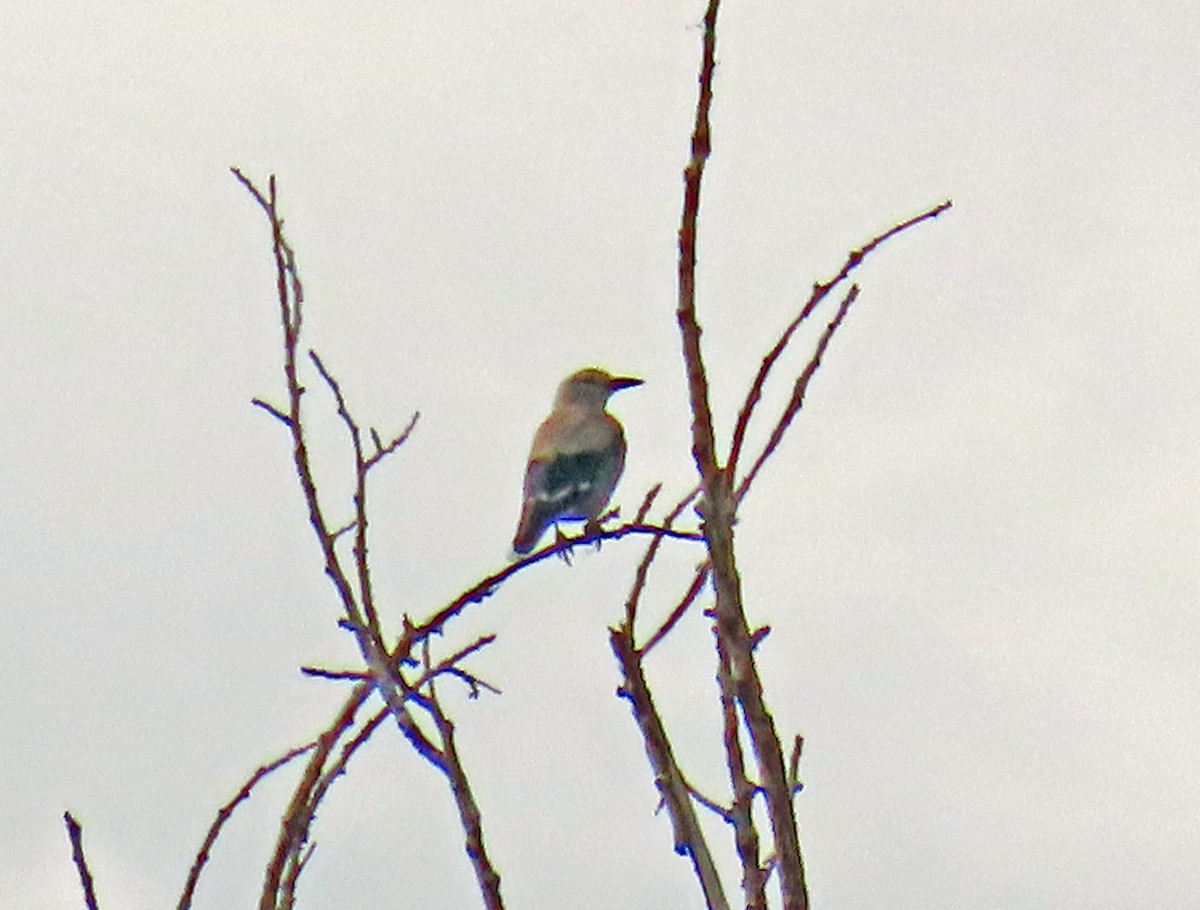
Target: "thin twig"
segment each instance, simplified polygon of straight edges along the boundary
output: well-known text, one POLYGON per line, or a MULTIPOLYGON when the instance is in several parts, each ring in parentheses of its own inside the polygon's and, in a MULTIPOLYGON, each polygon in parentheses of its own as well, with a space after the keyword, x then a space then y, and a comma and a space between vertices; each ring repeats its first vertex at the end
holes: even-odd
MULTIPOLYGON (((343 746, 337 759, 321 773, 309 797, 307 811, 309 818, 315 817, 316 811, 333 783, 342 775, 351 756, 360 749, 391 712, 386 707, 381 709, 343 746)), ((280 892, 282 909, 292 906, 299 876, 303 871, 315 845, 307 842, 301 848, 289 856, 289 862, 282 877, 280 892)))
POLYGON ((481 692, 485 690, 497 695, 504 694, 498 687, 459 667, 450 667, 445 670, 442 675, 447 675, 458 679, 468 687, 468 698, 477 699, 481 692))
POLYGON ((428 659, 428 639, 423 647, 425 671, 428 675, 428 707, 436 725, 441 742, 442 761, 440 768, 446 776, 457 808, 465 838, 465 851, 471 864, 486 907, 490 910, 503 910, 504 904, 500 887, 501 879, 487 852, 482 825, 482 817, 470 782, 457 748, 454 725, 438 699, 435 679, 428 659))
POLYGON ((790 785, 794 792, 800 792, 803 788, 803 783, 800 779, 799 767, 804 740, 802 735, 796 734, 794 740, 793 747, 788 765, 788 774, 790 785))
MULTIPOLYGON (((374 603, 368 556, 368 518, 366 481, 367 465, 363 450, 361 430, 349 410, 340 385, 327 368, 315 350, 309 350, 309 358, 334 396, 338 414, 345 425, 350 438, 354 457, 355 488, 353 496, 355 541, 352 548, 358 582, 358 602, 361 606, 370 636, 378 642, 382 642, 382 634, 377 611, 374 603)), ((348 611, 348 620, 353 623, 357 618, 348 611)), ((360 650, 370 650, 360 643, 360 650)))
POLYGON ((685 170, 684 206, 679 234, 677 321, 680 327, 693 421, 693 455, 700 473, 706 499, 711 497, 719 469, 716 454, 712 412, 709 397, 709 387, 700 345, 701 329, 696 316, 695 287, 696 243, 702 179, 706 163, 711 151, 709 112, 712 104, 715 63, 716 28, 719 0, 709 0, 704 18, 703 48, 696 113, 691 140, 691 155, 685 170))
POLYGON ((809 383, 820 365, 824 354, 833 336, 840 326, 859 294, 859 286, 854 283, 844 297, 834 317, 826 327, 821 336, 814 352, 807 365, 795 381, 792 394, 773 430, 767 443, 749 471, 738 485, 734 500, 739 503, 743 499, 761 468, 776 449, 802 406, 809 383))
POLYGON ((697 598, 711 574, 711 564, 706 562, 696 569, 693 579, 687 590, 676 606, 655 632, 640 649, 640 653, 644 656, 656 647, 676 625, 697 598))
POLYGON ((72 856, 79 875, 87 910, 100 910, 96 897, 93 878, 87 863, 82 840, 82 827, 68 810, 63 816, 72 848, 72 856))
MULTIPOLYGON (((303 321, 303 290, 293 253, 284 236, 282 219, 278 215, 275 178, 271 176, 266 196, 236 169, 233 173, 257 201, 270 220, 284 350, 284 373, 288 399, 287 425, 292 436, 294 465, 308 509, 310 522, 324 556, 326 573, 336 589, 344 611, 343 625, 353 630, 361 656, 372 677, 373 689, 378 692, 402 732, 418 752, 448 774, 463 820, 470 855, 478 832, 478 812, 472 820, 462 813, 464 780, 456 755, 447 755, 453 744, 441 750, 427 738, 408 709, 409 700, 430 712, 429 703, 407 683, 398 663, 411 653, 411 645, 393 658, 383 641, 373 601, 367 546, 366 458, 363 451, 361 430, 348 409, 341 387, 315 352, 310 352, 311 361, 336 398, 339 414, 349 430, 355 456, 354 547, 357 593, 335 547, 339 534, 331 531, 323 511, 309 455, 300 409, 304 389, 298 378, 297 354, 303 321)), ((260 902, 260 910, 274 910, 281 900, 290 905, 292 892, 280 887, 285 863, 301 869, 306 855, 303 851, 315 808, 311 798, 328 752, 353 719, 353 713, 372 688, 360 683, 337 724, 322 737, 288 809, 275 855, 269 865, 260 902)), ((402 433, 384 447, 375 433, 376 461, 400 445, 408 433, 402 433)))
POLYGON ((646 535, 692 542, 704 541, 702 535, 693 531, 682 531, 652 524, 626 524, 610 529, 604 529, 577 537, 558 540, 515 561, 481 580, 419 624, 407 623, 398 643, 391 651, 394 660, 411 653, 416 644, 429 636, 440 632, 448 621, 457 616, 469 605, 481 602, 494 594, 498 587, 514 575, 531 566, 573 551, 577 547, 607 540, 615 540, 632 535, 646 535))
POLYGON ((727 819, 733 828, 735 846, 742 869, 742 885, 747 910, 766 910, 766 874, 762 867, 759 856, 760 849, 758 833, 752 815, 755 788, 748 779, 740 734, 737 693, 734 685, 729 656, 722 637, 715 635, 719 666, 718 676, 723 732, 723 743, 732 794, 732 800, 727 819))
MULTIPOLYGON (((310 352, 310 359, 337 399, 339 412, 350 430, 355 451, 356 479, 355 508, 355 553, 360 601, 356 596, 350 577, 337 552, 336 535, 332 533, 323 511, 309 455, 301 415, 301 401, 304 390, 298 379, 297 354, 303 320, 303 290, 293 252, 283 234, 283 223, 278 214, 275 179, 270 177, 267 197, 258 191, 239 171, 234 174, 252 193, 269 218, 272 230, 272 248, 276 266, 277 288, 283 332, 285 385, 287 390, 294 465, 309 512, 309 520, 324 555, 326 574, 336 589, 343 608, 345 624, 354 631, 357 645, 366 665, 372 672, 377 690, 391 710, 401 728, 417 745, 421 739, 405 729, 413 725, 405 704, 407 689, 399 670, 392 667, 374 610, 369 573, 367 569, 366 532, 365 464, 361 444, 361 434, 347 407, 339 386, 315 352, 310 352)), ((264 889, 263 901, 275 898, 264 889)))
POLYGON ((309 522, 321 548, 325 561, 325 572, 334 586, 347 617, 352 620, 358 615, 358 608, 350 582, 338 558, 335 546, 335 535, 331 533, 321 505, 311 467, 301 414, 301 405, 304 389, 298 378, 297 351, 303 320, 304 293, 293 252, 283 233, 283 222, 278 212, 275 175, 268 178, 268 193, 264 195, 238 168, 230 168, 233 174, 263 210, 270 222, 272 237, 272 253, 276 270, 276 290, 283 333, 285 387, 287 391, 288 405, 285 424, 290 430, 293 446, 293 463, 309 513, 309 522))
POLYGON ((282 817, 275 849, 267 865, 260 900, 259 910, 274 910, 278 905, 281 883, 288 864, 301 853, 307 841, 316 807, 312 796, 321 779, 326 760, 341 737, 352 725, 359 709, 374 689, 373 685, 363 682, 353 688, 336 718, 316 740, 317 744, 311 755, 304 772, 282 817))
POLYGON ((633 523, 640 524, 645 521, 652 505, 662 488, 662 483, 660 482, 650 488, 647 492, 637 513, 633 523))
POLYGON ((365 466, 368 470, 403 445, 408 439, 415 428, 420 416, 420 411, 413 414, 405 428, 396 436, 385 444, 376 430, 373 428, 369 431, 376 451, 366 460, 365 466))
POLYGON ((743 606, 740 578, 733 543, 733 526, 736 509, 730 473, 719 465, 716 452, 708 380, 702 356, 695 298, 696 229, 704 164, 710 153, 709 114, 715 58, 718 0, 710 0, 706 13, 695 124, 692 136, 692 156, 685 170, 684 205, 679 237, 677 320, 680 330, 692 416, 692 451, 704 490, 703 527, 711 563, 716 603, 716 633, 728 655, 728 681, 722 681, 722 692, 729 685, 745 717, 767 797, 767 808, 781 871, 781 896, 784 910, 808 910, 808 897, 791 792, 786 788, 784 763, 778 735, 764 701, 743 606))
POLYGON ((793 320, 785 329, 774 346, 763 359, 738 415, 732 439, 727 465, 730 473, 736 472, 750 419, 761 397, 766 379, 798 328, 812 313, 833 288, 840 284, 871 252, 891 238, 927 220, 933 219, 952 207, 952 200, 946 200, 920 214, 895 225, 860 248, 851 252, 839 272, 825 283, 814 284, 810 297, 793 320))
MULTIPOLYGON (((664 536, 659 534, 651 540, 635 573, 635 577, 625 607, 627 627, 633 631, 638 606, 648 575, 649 569, 658 553, 664 536)), ((693 501, 700 491, 700 487, 694 487, 664 518, 661 525, 665 529, 671 529, 674 522, 688 505, 693 501)), ((639 511, 639 521, 644 518, 644 513, 639 511)), ((661 486, 653 488, 655 493, 661 486)))
POLYGON ((704 794, 692 784, 685 779, 685 785, 691 798, 699 805, 709 811, 728 825, 731 820, 730 809, 704 794))
POLYGON ((636 723, 642 734, 647 755, 654 773, 654 781, 672 824, 675 852, 690 858, 708 910, 729 910, 729 905, 710 850, 699 823, 692 800, 692 793, 679 767, 661 717, 655 705, 645 678, 642 659, 633 646, 632 630, 627 627, 610 629, 610 644, 622 670, 623 682, 618 694, 629 701, 636 723))
MULTIPOLYGON (((462 669, 458 665, 461 661, 494 642, 496 638, 496 634, 486 634, 435 664, 411 685, 413 689, 421 689, 431 678, 462 669)), ((302 667, 301 672, 309 677, 336 680, 371 681, 373 678, 369 671, 360 670, 350 671, 340 671, 311 667, 302 667)), ((486 688, 496 690, 492 686, 480 683, 486 688)), ((464 674, 459 677, 468 676, 474 679, 470 674, 464 674)))
POLYGON ((289 428, 292 426, 291 419, 279 409, 265 401, 258 398, 251 399, 251 404, 265 411, 269 414, 277 419, 289 428))
POLYGON ((239 804, 249 798, 253 789, 262 779, 299 756, 316 748, 319 743, 315 740, 292 749, 277 759, 257 769, 235 795, 232 799, 220 808, 190 869, 185 886, 177 905, 178 910, 188 910, 191 906, 193 897, 201 872, 209 860, 211 851, 223 827, 239 804))

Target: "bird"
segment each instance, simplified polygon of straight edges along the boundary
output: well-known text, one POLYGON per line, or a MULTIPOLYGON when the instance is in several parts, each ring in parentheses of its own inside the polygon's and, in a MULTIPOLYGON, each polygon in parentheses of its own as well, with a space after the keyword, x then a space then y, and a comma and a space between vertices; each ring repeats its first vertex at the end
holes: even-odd
POLYGON ((525 477, 523 501, 519 523, 512 545, 516 554, 525 554, 531 551, 547 527, 561 519, 586 521, 585 531, 595 530, 599 516, 610 498, 624 467, 626 444, 622 425, 605 410, 611 393, 643 384, 644 380, 627 376, 614 376, 599 368, 589 367, 571 374, 559 384, 552 411, 539 427, 534 436, 525 477))

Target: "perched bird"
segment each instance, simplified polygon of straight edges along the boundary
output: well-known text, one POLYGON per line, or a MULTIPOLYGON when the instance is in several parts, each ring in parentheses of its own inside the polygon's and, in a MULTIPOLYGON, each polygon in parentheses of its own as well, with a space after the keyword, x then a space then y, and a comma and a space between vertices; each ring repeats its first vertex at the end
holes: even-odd
POLYGON ((559 386, 552 411, 534 435, 525 481, 523 506, 512 548, 519 554, 529 553, 546 528, 560 519, 587 521, 590 529, 600 516, 623 470, 626 448, 622 426, 604 409, 612 392, 642 384, 643 380, 630 377, 615 377, 598 368, 587 368, 570 375, 559 386))

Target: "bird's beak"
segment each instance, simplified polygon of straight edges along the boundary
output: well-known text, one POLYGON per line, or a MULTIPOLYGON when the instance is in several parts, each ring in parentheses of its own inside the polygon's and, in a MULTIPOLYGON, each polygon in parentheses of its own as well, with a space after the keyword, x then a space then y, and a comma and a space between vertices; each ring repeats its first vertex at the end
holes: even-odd
POLYGON ((609 385, 610 393, 624 389, 638 386, 644 383, 643 379, 631 377, 613 377, 610 381, 609 385))

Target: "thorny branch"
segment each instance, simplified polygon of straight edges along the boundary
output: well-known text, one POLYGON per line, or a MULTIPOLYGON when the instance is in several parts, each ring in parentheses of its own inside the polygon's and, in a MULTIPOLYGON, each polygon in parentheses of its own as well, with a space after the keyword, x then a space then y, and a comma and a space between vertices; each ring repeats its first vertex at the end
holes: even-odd
POLYGON ((709 910, 729 910, 729 905, 709 847, 701 829, 692 801, 690 789, 680 769, 660 714, 655 706, 645 678, 641 657, 633 647, 631 626, 610 629, 610 644, 622 670, 623 680, 618 693, 629 701, 637 724, 643 734, 647 755, 654 773, 654 779, 674 828, 674 845, 676 853, 690 858, 709 910))
MULTIPOLYGON (((306 390, 299 377, 304 294, 293 251, 285 237, 273 174, 264 193, 237 169, 232 172, 270 219, 288 401, 282 407, 256 397, 251 403, 281 423, 290 433, 295 468, 329 577, 346 616, 341 623, 355 634, 366 671, 304 670, 311 675, 356 682, 339 713, 322 735, 256 770, 231 800, 219 809, 191 868, 177 908, 188 910, 216 840, 230 816, 263 778, 306 752, 310 756, 282 822, 276 850, 266 869, 260 909, 292 910, 298 879, 315 847, 308 837, 318 806, 352 757, 389 716, 417 751, 447 778, 457 808, 468 854, 488 910, 501 910, 500 879, 486 852, 480 812, 457 748, 455 726, 438 697, 437 680, 449 676, 466 685, 471 696, 496 688, 464 668, 462 662, 495 639, 486 635, 437 662, 430 660, 430 639, 469 605, 482 602, 513 574, 552 557, 568 558, 577 546, 639 534, 651 537, 626 603, 624 624, 610 631, 610 642, 624 674, 620 694, 629 700, 675 832, 675 850, 690 856, 708 907, 723 910, 729 906, 695 811, 695 804, 711 810, 731 826, 743 873, 742 886, 748 910, 765 910, 767 874, 778 869, 785 910, 807 910, 808 898, 791 796, 801 787, 799 766, 802 738, 797 735, 785 764, 780 739, 764 701, 753 652, 766 630, 749 631, 732 537, 737 509, 765 462, 773 455, 803 405, 807 389, 832 338, 860 293, 852 284, 818 342, 768 440, 744 476, 736 480, 749 427, 768 379, 799 327, 874 249, 894 236, 951 208, 949 200, 898 224, 851 253, 834 278, 814 285, 810 297, 762 361, 738 413, 725 465, 719 462, 695 297, 697 231, 703 176, 711 150, 711 117, 719 0, 709 0, 705 14, 698 94, 679 235, 677 312, 692 415, 692 451, 701 482, 656 525, 646 520, 661 485, 649 490, 633 522, 558 540, 486 577, 417 625, 405 615, 403 631, 393 648, 385 644, 371 580, 367 492, 369 471, 407 442, 420 415, 414 414, 403 431, 385 440, 373 426, 365 431, 353 417, 339 382, 314 350, 308 359, 332 394, 353 448, 355 479, 351 519, 338 527, 329 525, 310 462, 301 408, 306 390), (681 771, 645 678, 644 659, 677 625, 711 579, 715 594, 715 635, 726 760, 732 796, 728 808, 698 793, 681 771), (640 648, 635 645, 635 623, 647 576, 666 539, 706 542, 709 558, 697 567, 686 593, 640 648), (755 793, 764 794, 775 849, 764 862, 751 809, 755 793), (679 515, 702 493, 703 532, 675 529, 679 515), (374 692, 386 703, 355 731, 357 714, 374 692), (742 740, 744 723, 762 784, 752 784, 742 740), (338 541, 352 532, 352 564, 342 562, 338 541), (416 720, 422 713, 432 719, 435 733, 426 732, 416 720), (417 674, 413 654, 423 655, 417 674)), ((68 811, 64 816, 88 910, 97 910, 94 885, 83 851, 81 827, 68 811)))
POLYGON ((679 232, 678 287, 677 321, 680 327, 693 421, 693 456, 701 472, 702 486, 706 500, 710 500, 717 483, 717 464, 712 413, 709 399, 707 378, 700 345, 701 330, 695 316, 695 277, 697 229, 703 172, 711 150, 709 114, 712 102, 712 86, 715 67, 716 24, 720 0, 709 0, 704 19, 702 60, 699 78, 699 94, 691 143, 691 157, 684 171, 685 182, 683 215, 679 232))
MULTIPOLYGON (((832 338, 859 294, 858 285, 852 286, 820 338, 768 440, 744 478, 735 487, 735 477, 749 424, 769 375, 798 328, 824 298, 879 245, 895 235, 950 208, 948 201, 896 225, 851 254, 837 276, 814 287, 806 304, 763 359, 736 420, 728 458, 722 467, 717 455, 707 373, 702 355, 701 328, 696 315, 695 280, 697 228, 704 168, 711 151, 710 110, 712 106, 718 0, 709 0, 705 16, 699 86, 690 158, 684 170, 685 190, 679 237, 677 321, 679 325, 692 417, 692 449, 704 498, 700 507, 709 559, 696 568, 690 587, 670 614, 639 650, 633 647, 633 624, 649 570, 662 538, 652 540, 634 576, 623 625, 611 633, 625 680, 621 693, 635 702, 634 716, 642 731, 651 765, 675 827, 677 850, 683 838, 688 850, 707 852, 701 832, 688 827, 688 812, 678 798, 672 799, 671 782, 681 775, 652 701, 633 697, 644 657, 672 630, 711 578, 716 596, 714 628, 726 758, 733 801, 723 817, 731 824, 742 869, 742 887, 748 909, 765 910, 768 872, 778 869, 784 910, 808 910, 808 894, 792 799, 799 788, 799 735, 786 764, 780 738, 764 700, 753 652, 768 631, 767 627, 751 632, 746 619, 733 541, 737 508, 764 464, 776 450, 802 406, 807 389, 832 338), (754 795, 764 794, 774 848, 763 862, 752 811, 754 795), (762 783, 755 786, 748 776, 741 738, 743 720, 762 783), (621 651, 622 635, 629 639, 621 651)), ((699 864, 695 871, 711 908, 712 886, 699 864)), ((673 512, 664 523, 668 528, 679 512, 673 512)))
MULTIPOLYGON (((306 814, 309 825, 317 808, 334 782, 343 774, 350 758, 370 737, 390 713, 386 707, 376 712, 342 748, 337 759, 321 772, 312 789, 306 814)), ((294 905, 296 889, 299 877, 316 846, 304 838, 288 856, 283 871, 280 889, 280 903, 284 910, 290 910, 294 905)))
POLYGON ((232 799, 220 808, 190 869, 184 889, 177 905, 177 910, 189 910, 201 872, 209 860, 211 851, 223 827, 239 804, 248 799, 253 789, 262 779, 298 757, 316 748, 318 741, 313 741, 290 750, 282 756, 256 770, 232 799))
POLYGON ((280 831, 273 854, 266 867, 260 901, 260 910, 275 910, 282 896, 282 884, 286 874, 294 890, 295 874, 289 871, 294 864, 298 863, 308 841, 309 833, 323 790, 317 792, 330 755, 340 740, 353 725, 358 712, 373 690, 373 685, 364 682, 355 686, 336 718, 316 739, 316 745, 281 820, 280 831))
POLYGON ((852 251, 838 273, 825 283, 815 283, 810 296, 798 314, 784 330, 774 346, 764 357, 748 391, 734 428, 728 461, 728 471, 732 474, 737 468, 749 423, 755 409, 762 396, 764 385, 771 371, 789 344, 795 332, 809 317, 830 292, 849 276, 871 252, 891 238, 927 220, 934 219, 953 206, 951 200, 946 200, 920 214, 897 224, 875 237, 859 249, 852 251))
MULTIPOLYGON (((394 656, 383 641, 371 583, 368 544, 367 475, 370 469, 404 442, 413 425, 386 444, 373 429, 370 433, 375 452, 365 455, 361 429, 350 412, 339 384, 315 352, 310 352, 310 360, 335 397, 338 412, 350 436, 355 466, 354 519, 350 525, 333 531, 325 516, 309 456, 301 411, 304 388, 298 377, 297 356, 303 317, 303 290, 293 253, 284 236, 273 175, 265 195, 235 168, 233 173, 269 217, 284 345, 284 372, 288 403, 286 411, 256 399, 257 405, 282 421, 292 437, 294 466, 309 510, 309 519, 325 559, 325 571, 337 591, 345 616, 342 624, 351 629, 374 686, 401 730, 417 750, 447 775, 463 821, 467 852, 489 908, 500 908, 499 878, 483 849, 478 809, 470 819, 462 811, 465 774, 453 741, 445 738, 453 728, 438 706, 419 694, 405 677, 399 664, 412 650, 394 656), (409 711, 409 701, 433 715, 443 736, 440 746, 427 740, 409 711), (337 550, 337 539, 351 527, 354 531, 352 571, 343 565, 337 550)), ((295 880, 308 855, 303 847, 315 808, 311 797, 324 765, 312 761, 293 799, 276 854, 269 867, 260 903, 262 910, 291 906, 295 880), (281 881, 286 863, 293 864, 286 880, 281 881)), ((351 719, 368 688, 361 683, 330 731, 327 745, 317 750, 324 759, 351 719)))
MULTIPOLYGON (((693 453, 702 482, 656 525, 645 521, 660 486, 648 492, 633 522, 573 538, 562 538, 490 575, 418 624, 405 617, 403 632, 392 649, 384 644, 370 578, 366 477, 372 468, 405 443, 416 425, 417 413, 400 433, 385 441, 376 429, 369 427, 370 453, 337 380, 313 350, 308 357, 334 397, 355 454, 354 519, 334 529, 328 525, 311 469, 300 408, 306 390, 297 376, 304 292, 278 209, 274 175, 265 194, 238 170, 232 172, 269 217, 285 357, 286 408, 255 398, 252 403, 282 423, 292 436, 294 462, 329 577, 346 612, 343 625, 355 632, 368 672, 305 670, 312 675, 357 681, 340 714, 320 737, 259 769, 218 815, 194 863, 179 908, 189 908, 197 880, 222 825, 262 777, 307 751, 312 754, 282 824, 275 856, 268 865, 261 908, 292 908, 297 880, 313 850, 307 838, 318 805, 351 757, 390 714, 417 751, 447 776, 458 807, 467 850, 488 908, 502 908, 498 877, 484 848, 479 810, 457 752, 454 725, 437 700, 436 678, 450 675, 467 685, 472 697, 491 686, 461 666, 461 661, 495 639, 487 635, 435 664, 428 657, 429 638, 471 604, 480 603, 515 573, 554 556, 568 559, 576 546, 638 534, 652 537, 627 599, 625 623, 610 636, 626 679, 621 692, 630 700, 676 832, 676 849, 691 856, 709 907, 724 908, 727 902, 692 807, 692 801, 713 810, 734 827, 748 908, 764 908, 767 869, 779 869, 785 910, 805 910, 808 900, 790 795, 799 789, 799 736, 785 768, 780 741, 763 700, 752 653, 763 632, 750 633, 745 618, 733 547, 732 527, 738 505, 802 407, 807 388, 832 337, 860 292, 852 285, 794 385, 791 398, 750 470, 734 485, 748 428, 768 377, 800 325, 870 252, 893 236, 950 208, 949 200, 890 229, 851 253, 837 276, 814 287, 810 298, 762 361, 737 418, 725 466, 718 459, 695 303, 696 236, 703 174, 711 149, 710 122, 719 0, 710 0, 706 10, 698 97, 679 237, 679 298, 677 310, 693 417, 693 453), (716 591, 716 633, 726 753, 734 799, 728 809, 696 793, 680 772, 644 678, 643 659, 677 624, 711 578, 716 591), (698 567, 684 596, 640 649, 634 646, 634 623, 649 569, 666 538, 706 542, 710 558, 698 567), (776 851, 763 867, 750 807, 756 791, 765 795, 776 851), (674 521, 702 491, 703 533, 675 530, 674 521), (754 787, 746 773, 738 714, 745 722, 764 784, 754 787), (347 739, 334 759, 333 750, 354 727, 355 715, 373 691, 387 704, 347 739), (353 531, 353 572, 344 568, 337 551, 337 540, 353 531), (419 646, 424 654, 424 673, 410 683, 402 670, 419 646), (421 730, 409 710, 410 703, 433 718, 437 742, 421 730)), ((79 830, 68 812, 66 818, 90 909, 95 907, 79 830)))
MULTIPOLYGON (((712 102, 718 0, 710 0, 705 14, 702 58, 691 157, 684 171, 685 187, 679 241, 679 291, 677 311, 692 414, 693 452, 703 491, 704 531, 709 552, 716 599, 716 632, 728 656, 726 685, 734 693, 747 724, 766 794, 767 808, 781 870, 781 890, 785 910, 806 910, 809 903, 791 793, 782 787, 784 770, 778 735, 764 701, 743 606, 733 540, 735 509, 729 474, 719 464, 715 448, 708 379, 702 355, 695 297, 696 232, 704 165, 711 151, 709 112, 712 102)), ((748 901, 756 900, 756 891, 751 886, 745 891, 748 901)))
POLYGON ((738 485, 735 494, 735 503, 739 503, 746 494, 758 473, 767 460, 775 451, 803 404, 808 385, 819 366, 832 337, 841 325, 849 310, 859 295, 859 287, 856 283, 849 290, 843 299, 834 317, 823 332, 812 356, 794 383, 792 394, 769 438, 750 470, 738 485))
POLYGON ((500 891, 500 878, 488 856, 481 821, 481 814, 469 779, 458 754, 454 724, 438 700, 435 674, 429 662, 427 640, 424 648, 425 670, 428 677, 427 692, 430 713, 435 721, 441 745, 442 762, 440 767, 450 783, 463 830, 466 835, 466 849, 477 877, 477 881, 488 910, 502 910, 503 906, 500 891))
POLYGON ((665 538, 693 542, 703 541, 703 537, 698 532, 677 530, 666 522, 662 525, 634 523, 587 533, 581 536, 557 540, 511 563, 484 578, 418 624, 412 624, 408 618, 399 642, 393 650, 393 654, 409 654, 416 645, 431 635, 441 631, 448 621, 456 617, 468 606, 481 602, 494 594, 503 582, 532 565, 573 552, 578 547, 621 538, 632 535, 647 535, 657 539, 665 538))
POLYGON ((393 648, 384 643, 371 580, 368 541, 368 473, 407 440, 417 421, 415 413, 405 429, 386 442, 373 427, 365 433, 353 415, 340 383, 315 350, 307 353, 313 368, 330 391, 352 448, 355 480, 351 520, 334 528, 327 519, 310 461, 301 406, 306 390, 299 380, 298 354, 303 320, 303 290, 293 252, 283 234, 273 176, 265 194, 236 169, 233 173, 270 218, 283 335, 286 406, 280 407, 256 398, 252 403, 284 424, 292 439, 294 465, 309 512, 309 520, 324 556, 326 573, 336 589, 345 615, 340 623, 354 634, 367 671, 342 673, 310 671, 312 675, 355 679, 356 685, 338 717, 311 747, 313 752, 285 816, 273 859, 268 865, 260 904, 261 910, 289 910, 294 899, 295 883, 313 849, 307 838, 319 802, 351 756, 380 724, 383 714, 390 714, 414 749, 447 777, 466 837, 466 849, 488 908, 502 907, 498 877, 484 847, 481 820, 455 741, 454 725, 436 697, 435 678, 452 676, 467 686, 473 698, 481 689, 496 689, 462 667, 462 660, 492 640, 488 635, 434 665, 428 661, 428 640, 470 604, 481 602, 511 575, 553 556, 568 557, 575 547, 633 535, 651 535, 659 545, 664 538, 701 541, 700 533, 646 523, 646 515, 658 489, 648 492, 635 521, 607 529, 591 529, 581 538, 562 538, 490 575, 417 625, 405 616, 403 630, 393 648), (387 705, 344 744, 340 759, 330 761, 338 742, 351 733, 356 713, 373 690, 387 705), (405 674, 419 647, 425 656, 424 672, 412 683, 405 674), (352 534, 352 564, 343 564, 337 543, 346 534, 352 534), (412 713, 413 707, 433 720, 434 732, 425 732, 412 713))

